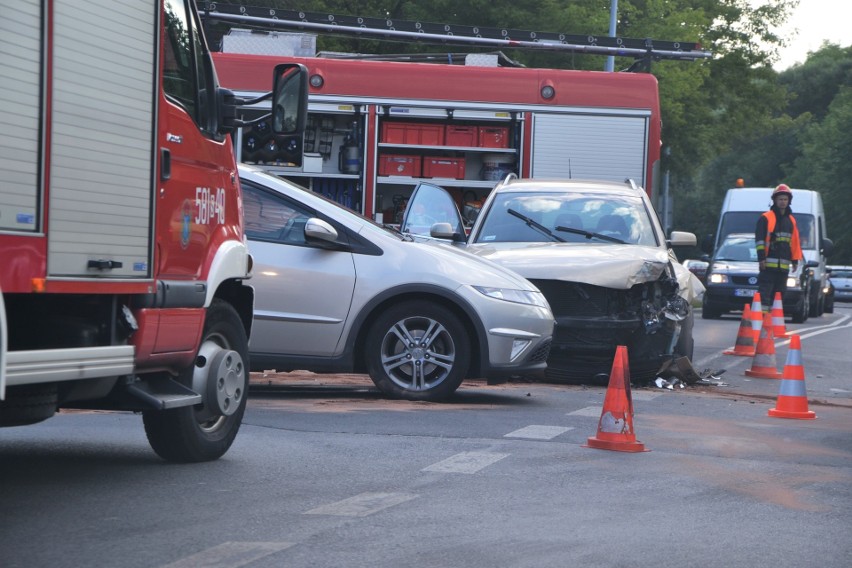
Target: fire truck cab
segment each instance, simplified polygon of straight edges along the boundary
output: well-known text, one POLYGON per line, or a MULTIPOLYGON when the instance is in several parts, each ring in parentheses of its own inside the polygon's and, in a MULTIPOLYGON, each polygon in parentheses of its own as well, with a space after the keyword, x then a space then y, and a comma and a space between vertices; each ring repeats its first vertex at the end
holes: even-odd
MULTIPOLYGON (((28 425, 51 417, 60 408, 140 411, 148 439, 158 455, 171 461, 200 461, 219 458, 236 437, 245 408, 248 383, 247 342, 252 323, 253 291, 245 282, 252 268, 243 232, 240 189, 231 137, 236 107, 232 93, 220 87, 192 0, 120 1, 94 7, 67 0, 1 0, 4 55, 0 62, 0 130, 0 318, 0 426, 28 425)), ((276 78, 274 126, 278 134, 295 133, 303 123, 298 98, 304 78, 298 67, 270 69, 265 81, 276 78)))

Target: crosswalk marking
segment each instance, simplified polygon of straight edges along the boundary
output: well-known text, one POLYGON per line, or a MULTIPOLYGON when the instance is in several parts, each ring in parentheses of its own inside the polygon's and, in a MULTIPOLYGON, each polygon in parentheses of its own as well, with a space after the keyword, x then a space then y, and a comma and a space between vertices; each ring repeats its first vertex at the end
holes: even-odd
POLYGON ((320 506, 305 512, 304 514, 358 517, 364 517, 396 505, 415 499, 417 494, 399 493, 365 492, 350 498, 320 506))
POLYGON ((448 473, 455 473, 472 474, 508 456, 508 454, 483 452, 463 452, 431 465, 421 471, 426 471, 448 473))
POLYGON ((567 413, 567 415, 572 416, 579 416, 600 417, 602 410, 602 406, 589 406, 567 413))
POLYGON ((541 425, 530 425, 504 435, 504 437, 546 440, 552 439, 561 434, 574 428, 571 427, 565 427, 541 425))
POLYGON ((226 542, 164 566, 161 568, 238 568, 291 547, 295 543, 281 542, 226 542))

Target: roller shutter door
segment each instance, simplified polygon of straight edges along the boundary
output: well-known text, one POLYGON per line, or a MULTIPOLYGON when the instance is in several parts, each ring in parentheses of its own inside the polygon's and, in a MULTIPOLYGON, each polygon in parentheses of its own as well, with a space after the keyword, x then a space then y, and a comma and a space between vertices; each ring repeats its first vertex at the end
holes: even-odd
POLYGON ((533 118, 532 178, 555 178, 598 179, 621 182, 628 178, 634 179, 639 185, 643 185, 646 178, 648 123, 648 116, 599 115, 593 114, 535 114, 533 118))

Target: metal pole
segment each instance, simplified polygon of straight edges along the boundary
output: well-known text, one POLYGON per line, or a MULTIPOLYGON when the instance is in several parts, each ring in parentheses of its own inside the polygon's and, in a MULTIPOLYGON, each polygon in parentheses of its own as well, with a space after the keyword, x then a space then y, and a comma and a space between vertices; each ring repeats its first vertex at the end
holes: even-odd
MULTIPOLYGON (((616 26, 617 14, 618 0, 611 0, 611 7, 609 31, 609 37, 616 37, 616 26)), ((610 72, 614 71, 614 56, 609 55, 607 58, 604 70, 610 72)))

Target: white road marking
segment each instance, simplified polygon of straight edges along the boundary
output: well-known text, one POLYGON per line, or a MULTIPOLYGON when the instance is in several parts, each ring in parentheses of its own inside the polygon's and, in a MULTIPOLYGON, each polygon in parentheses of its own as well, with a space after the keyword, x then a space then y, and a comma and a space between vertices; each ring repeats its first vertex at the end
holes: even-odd
POLYGON ((600 417, 602 412, 602 406, 590 406, 584 408, 567 413, 567 415, 572 416, 581 416, 596 417, 600 417))
POLYGON ((662 395, 662 392, 640 391, 633 390, 631 393, 631 399, 634 401, 649 401, 654 399, 662 395))
POLYGON ((543 440, 550 440, 563 433, 574 428, 571 427, 565 427, 541 425, 530 425, 504 435, 504 437, 511 438, 519 438, 543 440))
MULTIPOLYGON (((799 335, 801 340, 826 333, 845 329, 852 326, 852 322, 844 323, 852 317, 848 315, 843 315, 837 320, 825 325, 802 328, 795 330, 787 329, 788 334, 794 334, 799 335)), ((716 352, 692 363, 695 368, 703 368, 718 360, 720 353, 716 352)), ((782 340, 777 340, 776 347, 784 347, 790 343, 790 338, 782 340)), ((725 349, 733 349, 732 345, 725 349)), ((747 360, 747 358, 740 357, 741 360, 747 360)))
POLYGON ((448 473, 455 473, 472 474, 508 456, 509 454, 482 452, 463 452, 424 468, 422 471, 426 471, 448 473))
POLYGON ((281 542, 226 542, 164 566, 161 568, 238 568, 291 547, 295 543, 281 542))
POLYGON ((321 506, 305 512, 304 514, 361 517, 367 516, 388 508, 417 498, 416 494, 398 493, 365 492, 350 498, 321 506))

